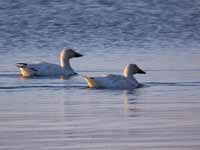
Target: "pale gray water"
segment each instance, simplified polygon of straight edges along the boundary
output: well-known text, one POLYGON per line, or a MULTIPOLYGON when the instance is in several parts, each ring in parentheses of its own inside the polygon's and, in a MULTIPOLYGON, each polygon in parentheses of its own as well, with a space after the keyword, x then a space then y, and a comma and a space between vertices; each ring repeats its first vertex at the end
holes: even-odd
POLYGON ((52 150, 77 149, 94 150, 98 149, 121 150, 145 150, 153 149, 166 150, 170 149, 177 150, 200 150, 200 61, 199 30, 198 26, 199 22, 199 1, 152 1, 143 0, 139 2, 128 1, 83 1, 53 2, 38 0, 31 2, 25 0, 19 1, 1 1, 0 18, 0 95, 0 150, 52 150), (75 48, 86 56, 72 60, 72 67, 81 74, 96 75, 111 73, 121 74, 125 65, 129 63, 136 63, 148 73, 144 75, 135 76, 144 86, 138 89, 130 91, 122 90, 94 90, 88 89, 84 80, 79 76, 74 77, 67 80, 55 78, 36 78, 26 79, 20 78, 18 70, 15 66, 15 62, 24 62, 47 61, 58 63, 59 51, 63 46, 75 48))

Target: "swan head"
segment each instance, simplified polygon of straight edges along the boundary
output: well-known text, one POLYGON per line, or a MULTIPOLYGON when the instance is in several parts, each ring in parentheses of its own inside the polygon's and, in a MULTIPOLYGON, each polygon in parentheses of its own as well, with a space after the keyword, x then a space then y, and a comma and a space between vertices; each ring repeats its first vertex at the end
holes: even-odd
POLYGON ((141 69, 135 64, 130 64, 126 66, 124 70, 124 75, 125 77, 129 77, 135 74, 143 74, 147 73, 145 72, 141 69))
POLYGON ((65 60, 66 59, 70 59, 76 57, 82 57, 83 55, 70 48, 64 48, 61 50, 60 57, 61 59, 65 60))

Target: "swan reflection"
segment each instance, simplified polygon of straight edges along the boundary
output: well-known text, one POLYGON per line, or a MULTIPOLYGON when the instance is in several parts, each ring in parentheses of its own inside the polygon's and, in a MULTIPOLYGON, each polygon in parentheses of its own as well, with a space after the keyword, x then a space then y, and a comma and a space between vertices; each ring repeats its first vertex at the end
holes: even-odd
POLYGON ((124 91, 124 113, 129 117, 138 117, 139 115, 139 113, 137 113, 141 110, 138 108, 138 98, 139 94, 138 96, 138 91, 135 90, 131 91, 126 91, 128 90, 124 91))

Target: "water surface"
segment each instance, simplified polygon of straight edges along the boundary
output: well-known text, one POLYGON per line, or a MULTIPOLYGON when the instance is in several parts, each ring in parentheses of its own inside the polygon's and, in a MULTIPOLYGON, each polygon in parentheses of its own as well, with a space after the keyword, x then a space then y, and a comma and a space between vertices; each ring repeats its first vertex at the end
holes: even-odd
POLYGON ((0 109, 0 150, 19 150, 23 149, 36 150, 56 150, 73 149, 98 150, 107 149, 113 150, 152 149, 165 150, 169 149, 184 150, 195 150, 200 148, 200 120, 199 116, 200 112, 200 71, 199 20, 199 12, 200 2, 196 0, 191 1, 185 0, 170 0, 165 2, 160 0, 125 1, 118 0, 100 1, 96 0, 74 1, 59 1, 37 0, 32 2, 27 0, 17 1, 10 0, 0 2, 0 109), (17 62, 28 62, 47 61, 59 64, 59 52, 62 47, 71 47, 84 54, 83 58, 72 59, 72 66, 80 75, 96 75, 112 73, 122 74, 124 66, 129 63, 135 63, 148 73, 144 75, 136 75, 136 78, 145 86, 134 90, 93 90, 88 88, 81 76, 76 76, 69 79, 49 78, 33 78, 27 79, 21 78, 15 64, 17 62))

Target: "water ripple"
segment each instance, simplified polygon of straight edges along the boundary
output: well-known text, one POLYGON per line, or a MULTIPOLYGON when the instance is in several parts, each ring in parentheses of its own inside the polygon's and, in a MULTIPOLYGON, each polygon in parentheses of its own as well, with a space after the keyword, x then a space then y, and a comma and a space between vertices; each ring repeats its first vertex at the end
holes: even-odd
POLYGON ((200 86, 200 81, 194 81, 192 82, 147 82, 143 83, 146 85, 157 86, 200 86))

